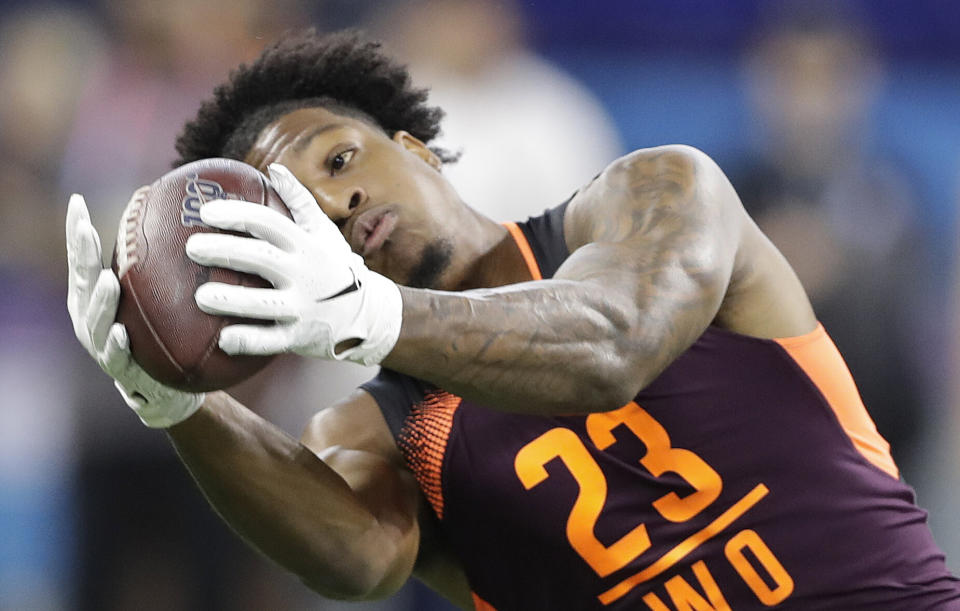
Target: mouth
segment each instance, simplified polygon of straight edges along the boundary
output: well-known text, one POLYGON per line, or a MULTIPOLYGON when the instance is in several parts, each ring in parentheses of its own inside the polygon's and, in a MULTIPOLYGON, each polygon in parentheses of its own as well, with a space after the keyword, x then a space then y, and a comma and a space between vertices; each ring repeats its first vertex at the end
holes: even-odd
POLYGON ((366 211, 356 219, 350 232, 350 244, 353 250, 365 258, 380 249, 390 236, 397 225, 398 217, 395 211, 389 206, 383 206, 366 211))

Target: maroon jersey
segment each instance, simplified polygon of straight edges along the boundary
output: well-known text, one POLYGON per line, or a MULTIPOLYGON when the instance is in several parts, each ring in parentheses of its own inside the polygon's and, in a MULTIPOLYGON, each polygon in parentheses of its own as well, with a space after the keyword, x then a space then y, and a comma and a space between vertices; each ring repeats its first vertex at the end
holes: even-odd
MULTIPOLYGON (((609 413, 559 417, 510 414, 465 400, 388 369, 363 387, 376 398, 404 456, 436 514, 445 540, 463 563, 478 608, 505 611, 610 609, 688 611, 768 609, 899 611, 921 609, 960 609, 960 585, 949 573, 910 488, 901 482, 887 446, 870 420, 841 356, 822 327, 805 336, 778 340, 757 339, 711 327, 631 403, 609 413)), ((550 277, 568 255, 562 238, 563 205, 525 223, 508 225, 536 277, 550 277)))

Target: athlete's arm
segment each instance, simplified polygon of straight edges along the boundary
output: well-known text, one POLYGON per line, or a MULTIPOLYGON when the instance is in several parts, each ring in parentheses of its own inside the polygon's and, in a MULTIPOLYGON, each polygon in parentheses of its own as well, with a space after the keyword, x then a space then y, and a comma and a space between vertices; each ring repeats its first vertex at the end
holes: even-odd
MULTIPOLYGON (((308 586, 327 597, 342 599, 382 598, 396 591, 411 574, 418 551, 419 531, 417 519, 420 493, 410 473, 373 451, 349 449, 334 445, 335 435, 320 436, 318 424, 311 425, 300 444, 223 393, 211 393, 195 415, 166 430, 178 453, 214 508, 247 542, 296 575, 308 586)), ((353 396, 343 404, 351 406, 358 401, 353 396)))
POLYGON ((286 168, 271 166, 271 175, 295 221, 259 206, 211 201, 200 209, 204 223, 226 230, 249 232, 258 239, 200 233, 187 241, 187 255, 203 265, 217 265, 258 274, 275 284, 267 290, 208 283, 197 289, 197 304, 208 313, 277 320, 276 326, 232 325, 221 331, 220 347, 229 353, 264 354, 286 351, 383 365, 503 410, 547 414, 601 411, 617 408, 635 396, 714 322, 738 332, 763 337, 795 336, 812 330, 816 322, 806 297, 789 265, 749 219, 728 179, 706 155, 689 147, 671 146, 638 151, 619 160, 572 200, 564 218, 565 235, 571 255, 551 280, 463 292, 404 289, 366 268, 304 186, 286 168))
POLYGON ((420 504, 418 528, 418 548, 413 574, 420 580, 461 608, 469 609, 473 606, 469 585, 458 560, 451 554, 438 531, 436 518, 428 504, 420 493, 412 475, 407 468, 379 407, 371 395, 360 389, 350 397, 316 414, 305 429, 300 442, 312 450, 337 472, 358 496, 374 507, 383 502, 384 490, 375 479, 369 477, 367 460, 357 460, 362 455, 375 456, 379 465, 387 465, 396 470, 405 487, 415 491, 420 504))
MULTIPOLYGON (((104 371, 113 378, 125 401, 147 426, 166 429, 179 455, 215 508, 245 539, 321 593, 336 598, 369 598, 383 596, 397 589, 409 577, 418 552, 419 530, 417 521, 420 493, 411 476, 399 464, 390 434, 380 415, 379 445, 361 445, 371 434, 340 437, 330 433, 320 442, 314 433, 308 446, 298 443, 221 392, 204 394, 179 391, 154 380, 132 359, 124 326, 114 322, 120 295, 119 280, 111 270, 103 268, 99 237, 91 222, 83 196, 75 195, 70 198, 66 222, 66 240, 68 255, 68 311, 79 341, 104 371), (352 450, 341 450, 337 444, 353 442, 352 450)), ((372 397, 360 392, 340 404, 354 420, 371 411, 372 397)), ((358 426, 357 431, 377 430, 372 426, 358 426)))
POLYGON ((746 215, 735 192, 720 169, 707 156, 689 147, 670 146, 638 151, 619 160, 570 202, 563 225, 571 255, 552 279, 460 293, 402 288, 403 322, 400 337, 383 365, 432 382, 447 390, 505 410, 535 413, 570 413, 608 410, 624 405, 695 341, 714 320, 738 332, 769 337, 796 335, 812 330, 816 324, 809 303, 788 265, 746 215))

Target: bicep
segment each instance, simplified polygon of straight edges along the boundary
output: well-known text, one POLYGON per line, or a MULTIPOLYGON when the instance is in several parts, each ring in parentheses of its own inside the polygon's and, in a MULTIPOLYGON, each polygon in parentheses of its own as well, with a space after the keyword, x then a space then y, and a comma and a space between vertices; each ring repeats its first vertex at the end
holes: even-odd
POLYGON ((637 356, 637 369, 642 369, 648 382, 696 339, 717 315, 734 271, 745 214, 735 193, 720 170, 705 155, 687 147, 668 147, 639 151, 616 162, 572 201, 564 223, 571 254, 554 277, 594 284, 602 295, 602 314, 617 318, 624 334, 623 349, 637 356))
POLYGON ((442 539, 436 518, 423 497, 415 478, 405 467, 394 440, 375 400, 367 391, 358 390, 345 400, 315 415, 304 431, 301 442, 309 447, 341 476, 379 520, 390 526, 397 540, 400 559, 397 565, 400 570, 392 578, 397 588, 412 574, 449 600, 464 609, 472 608, 470 589, 461 566, 442 539))
MULTIPOLYGON (((741 334, 766 338, 787 337, 804 334, 815 327, 816 319, 805 292, 788 262, 747 214, 735 190, 720 168, 707 156, 689 147, 671 146, 638 151, 616 162, 575 200, 565 220, 569 249, 575 253, 558 272, 557 277, 592 281, 614 289, 610 293, 638 306, 635 313, 641 318, 634 327, 643 337, 645 324, 653 339, 662 342, 664 354, 676 356, 713 323, 741 334)), ((672 359, 663 356, 664 365, 672 359)))
POLYGON ((616 161, 574 198, 564 219, 564 230, 569 250, 573 253, 556 275, 573 279, 590 279, 612 274, 635 279, 622 288, 641 296, 649 290, 649 281, 669 280, 672 272, 680 271, 721 294, 732 273, 743 228, 747 217, 733 188, 722 172, 710 158, 693 148, 684 146, 666 146, 637 151, 616 161))
POLYGON ((360 390, 351 396, 314 416, 305 429, 300 441, 340 476, 378 523, 378 528, 371 540, 357 543, 374 556, 386 561, 386 566, 379 586, 372 592, 371 597, 381 597, 394 593, 411 575, 419 551, 420 535, 418 516, 421 496, 416 481, 410 472, 403 468, 389 432, 372 397, 360 390))

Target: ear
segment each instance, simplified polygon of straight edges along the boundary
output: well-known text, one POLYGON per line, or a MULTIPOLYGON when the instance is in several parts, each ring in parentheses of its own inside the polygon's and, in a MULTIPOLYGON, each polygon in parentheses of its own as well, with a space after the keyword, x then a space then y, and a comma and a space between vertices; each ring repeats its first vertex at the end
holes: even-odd
POLYGON ((406 131, 399 130, 393 135, 393 140, 402 146, 408 151, 419 157, 434 169, 440 171, 442 163, 439 157, 434 153, 421 141, 406 131))

